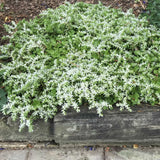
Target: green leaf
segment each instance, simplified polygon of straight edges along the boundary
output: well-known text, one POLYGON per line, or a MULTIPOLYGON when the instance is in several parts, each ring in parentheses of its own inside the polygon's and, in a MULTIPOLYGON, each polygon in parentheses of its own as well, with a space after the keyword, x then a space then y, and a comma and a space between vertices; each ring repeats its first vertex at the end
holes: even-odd
POLYGON ((32 105, 35 107, 40 107, 41 105, 40 101, 37 99, 33 99, 33 101, 32 105))

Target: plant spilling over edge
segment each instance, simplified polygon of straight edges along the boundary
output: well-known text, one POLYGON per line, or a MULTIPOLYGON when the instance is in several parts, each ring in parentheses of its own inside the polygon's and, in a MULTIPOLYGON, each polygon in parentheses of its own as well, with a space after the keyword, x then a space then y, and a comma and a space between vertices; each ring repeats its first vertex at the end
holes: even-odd
POLYGON ((111 109, 115 106, 120 108, 120 110, 126 109, 131 111, 130 106, 142 103, 160 104, 160 30, 149 24, 145 18, 139 19, 134 16, 130 10, 126 13, 119 10, 106 7, 101 4, 94 5, 82 3, 71 4, 67 3, 54 10, 50 9, 44 11, 37 17, 29 22, 24 20, 16 24, 13 21, 11 26, 6 25, 6 28, 10 34, 4 38, 10 38, 10 43, 1 47, 1 53, 12 57, 12 62, 4 65, 2 69, 5 88, 8 94, 8 103, 3 106, 3 114, 11 114, 13 120, 20 116, 20 131, 24 126, 29 126, 29 131, 33 131, 32 123, 36 118, 41 118, 46 120, 53 117, 60 108, 64 115, 69 108, 74 108, 78 113, 80 110, 80 106, 87 102, 89 109, 96 108, 98 114, 101 116, 104 109, 111 109))

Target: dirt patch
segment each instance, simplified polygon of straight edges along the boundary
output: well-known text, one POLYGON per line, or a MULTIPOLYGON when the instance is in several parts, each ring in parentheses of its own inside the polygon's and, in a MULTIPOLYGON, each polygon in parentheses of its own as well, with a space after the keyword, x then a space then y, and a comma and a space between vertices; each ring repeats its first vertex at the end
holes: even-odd
MULTIPOLYGON (((33 18, 38 15, 41 11, 46 9, 49 8, 55 8, 64 3, 65 0, 51 0, 47 1, 35 0, 0 0, 0 38, 7 34, 7 33, 4 28, 3 24, 6 23, 6 24, 10 24, 11 21, 15 21, 16 23, 21 20, 24 19, 28 20, 33 18)), ((122 8, 122 10, 126 12, 127 10, 131 8, 133 9, 133 13, 137 16, 144 10, 146 5, 147 5, 146 1, 135 3, 135 0, 101 0, 102 3, 106 6, 110 6, 114 8, 122 8)), ((98 0, 68 0, 68 2, 73 3, 81 1, 94 4, 98 3, 98 0)), ((8 42, 7 41, 1 40, 0 42, 0 46, 8 42)))

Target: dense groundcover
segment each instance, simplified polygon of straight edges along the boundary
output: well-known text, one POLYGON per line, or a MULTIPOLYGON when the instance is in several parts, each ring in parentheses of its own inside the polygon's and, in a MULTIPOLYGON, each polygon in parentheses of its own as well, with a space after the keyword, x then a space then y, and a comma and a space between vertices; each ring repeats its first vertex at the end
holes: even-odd
POLYGON ((6 25, 9 34, 6 38, 10 38, 10 43, 0 47, 1 52, 4 56, 8 56, 12 58, 12 62, 2 66, 1 73, 3 73, 4 85, 7 92, 8 103, 3 106, 3 114, 11 114, 13 120, 20 116, 20 130, 25 126, 29 126, 29 131, 32 131, 32 123, 36 118, 41 118, 46 120, 53 117, 59 109, 65 114, 68 108, 74 108, 78 113, 80 110, 80 106, 85 104, 89 109, 96 108, 99 115, 102 116, 103 110, 118 107, 122 110, 125 109, 131 111, 130 107, 141 103, 160 104, 160 30, 153 26, 149 25, 145 18, 136 18, 130 10, 126 13, 119 10, 106 7, 101 4, 94 5, 80 2, 81 3, 71 4, 67 3, 54 10, 50 9, 42 12, 39 16, 34 19, 29 21, 22 21, 16 24, 13 21, 11 26, 6 25))

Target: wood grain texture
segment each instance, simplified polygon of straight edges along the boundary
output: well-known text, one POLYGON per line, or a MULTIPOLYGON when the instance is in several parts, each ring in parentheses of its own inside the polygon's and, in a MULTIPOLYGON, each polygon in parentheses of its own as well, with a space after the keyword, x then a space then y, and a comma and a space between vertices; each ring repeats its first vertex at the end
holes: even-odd
POLYGON ((71 143, 76 144, 125 144, 135 144, 133 143, 144 144, 148 143, 151 144, 160 144, 160 106, 141 105, 134 107, 132 112, 125 111, 121 112, 117 109, 110 111, 105 111, 103 117, 98 117, 95 111, 82 110, 79 114, 71 110, 66 116, 59 114, 54 118, 54 138, 57 143, 63 144, 67 144, 71 143))

